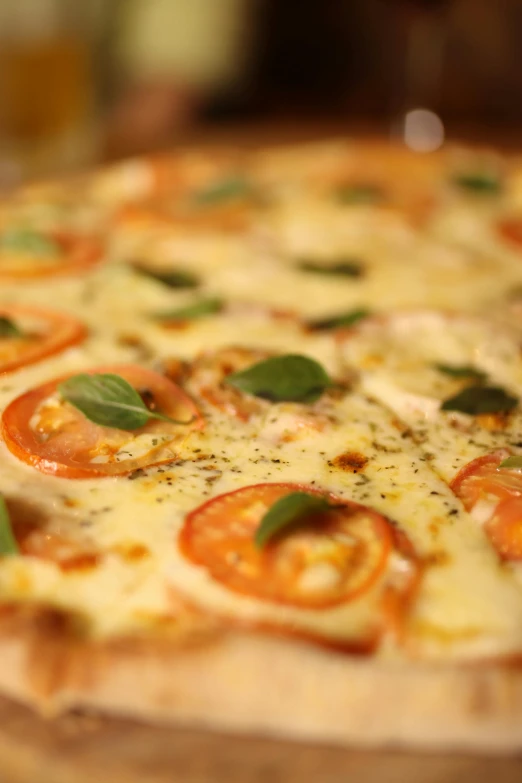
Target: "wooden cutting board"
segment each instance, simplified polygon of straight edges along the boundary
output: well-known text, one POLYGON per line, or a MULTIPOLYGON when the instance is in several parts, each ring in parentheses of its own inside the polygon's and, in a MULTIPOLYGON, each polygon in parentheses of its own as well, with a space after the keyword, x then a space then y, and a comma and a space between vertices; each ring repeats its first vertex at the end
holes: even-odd
POLYGON ((198 731, 145 726, 131 721, 76 715, 53 721, 42 720, 28 710, 0 697, 0 783, 351 783, 493 783, 520 783, 522 779, 522 759, 487 758, 360 751, 209 733, 198 731))

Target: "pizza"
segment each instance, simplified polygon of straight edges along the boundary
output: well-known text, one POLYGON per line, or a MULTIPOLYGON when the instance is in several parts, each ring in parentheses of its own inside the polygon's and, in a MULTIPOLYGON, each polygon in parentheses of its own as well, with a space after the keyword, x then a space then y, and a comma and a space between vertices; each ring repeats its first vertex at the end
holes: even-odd
POLYGON ((451 147, 424 156, 381 144, 336 140, 287 148, 193 150, 125 162, 70 180, 29 186, 0 203, 0 691, 47 716, 79 708, 151 721, 338 743, 383 744, 512 752, 522 749, 522 162, 489 150, 451 147))

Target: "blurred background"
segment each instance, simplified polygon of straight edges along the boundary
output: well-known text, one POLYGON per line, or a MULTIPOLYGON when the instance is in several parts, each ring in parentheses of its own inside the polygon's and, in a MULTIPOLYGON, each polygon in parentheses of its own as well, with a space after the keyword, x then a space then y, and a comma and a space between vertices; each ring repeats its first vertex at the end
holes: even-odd
POLYGON ((43 176, 133 154, 163 149, 178 143, 212 140, 234 142, 286 140, 331 133, 395 133, 411 139, 412 109, 430 109, 419 120, 429 138, 419 149, 437 146, 445 133, 465 139, 519 145, 522 126, 522 2, 516 0, 80 0, 0 0, 0 184, 9 185, 22 179, 43 176))

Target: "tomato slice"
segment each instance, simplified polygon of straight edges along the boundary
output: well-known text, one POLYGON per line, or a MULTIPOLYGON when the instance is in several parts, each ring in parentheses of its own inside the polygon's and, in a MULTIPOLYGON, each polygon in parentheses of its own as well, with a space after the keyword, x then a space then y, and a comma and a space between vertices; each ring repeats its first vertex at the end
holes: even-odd
POLYGON ((117 226, 140 230, 152 228, 169 230, 198 228, 204 230, 225 232, 242 230, 250 223, 254 201, 248 189, 227 190, 227 183, 233 183, 238 178, 237 174, 243 167, 237 152, 217 151, 211 154, 186 155, 184 160, 176 158, 168 160, 161 158, 149 160, 150 186, 141 198, 131 199, 117 210, 114 217, 117 226), (205 194, 216 189, 216 197, 205 198, 205 194), (221 187, 224 191, 219 195, 221 187))
POLYGON ((69 537, 52 532, 36 529, 24 535, 19 535, 15 528, 15 534, 22 554, 55 563, 64 571, 85 570, 96 567, 101 559, 99 554, 91 547, 82 544, 69 537))
POLYGON ((235 372, 241 371, 254 364, 268 358, 273 355, 266 351, 238 346, 231 346, 202 354, 193 362, 190 372, 190 385, 196 394, 222 411, 243 421, 248 421, 252 416, 261 412, 266 409, 267 403, 250 395, 245 394, 224 382, 227 376, 235 372))
POLYGON ((507 217, 499 220, 496 227, 500 237, 508 243, 519 249, 522 248, 522 217, 507 217))
POLYGON ((176 458, 180 445, 190 433, 203 427, 204 421, 194 403, 181 389, 166 378, 154 372, 135 365, 118 365, 89 369, 88 374, 105 373, 118 374, 130 383, 162 413, 186 424, 176 424, 152 419, 144 426, 132 431, 100 426, 90 421, 75 407, 63 401, 56 388, 65 378, 55 379, 20 396, 9 404, 2 417, 2 434, 8 448, 15 456, 43 472, 68 478, 86 478, 124 474, 143 468, 167 462, 176 458))
POLYGON ((7 318, 15 324, 21 332, 21 336, 12 336, 0 337, 0 374, 8 373, 26 365, 36 363, 49 356, 57 353, 84 340, 87 334, 87 329, 81 322, 66 314, 44 309, 29 306, 15 305, 0 305, 0 316, 7 318))
MULTIPOLYGON (((412 562, 412 553, 404 539, 400 539, 387 519, 373 509, 348 501, 343 501, 309 487, 297 484, 275 483, 248 486, 212 499, 188 514, 179 537, 180 550, 187 559, 205 568, 214 579, 234 592, 277 604, 312 610, 329 608, 357 599, 388 575, 391 554, 395 550, 412 562), (254 534, 264 514, 278 500, 296 490, 331 498, 339 507, 317 515, 277 537, 260 550, 254 543, 254 534)), ((404 598, 413 588, 409 577, 399 590, 404 598)), ((383 601, 390 585, 383 586, 383 601)))
POLYGON ((220 148, 210 150, 194 152, 187 151, 182 156, 162 155, 149 158, 148 163, 151 180, 149 194, 158 197, 176 196, 180 198, 205 189, 221 181, 225 181, 233 177, 235 173, 244 169, 244 156, 236 150, 220 148))
POLYGON ((522 560, 522 473, 517 470, 499 467, 500 463, 511 455, 509 451, 502 449, 475 459, 462 468, 452 481, 450 487, 461 500, 468 511, 484 524, 484 528, 491 542, 499 555, 505 560, 522 560))
POLYGON ((51 247, 56 247, 56 252, 39 254, 35 251, 11 248, 7 249, 0 249, 0 280, 16 279, 28 279, 67 274, 85 271, 100 262, 103 254, 103 244, 99 238, 91 235, 84 235, 68 232, 40 232, 44 241, 48 240, 51 247))
POLYGON ((70 524, 70 520, 65 520, 56 515, 48 517, 24 498, 7 498, 7 504, 13 533, 22 555, 52 562, 65 571, 84 570, 95 567, 100 559, 100 554, 96 550, 93 543, 80 527, 70 524))
POLYGON ((402 176, 407 164, 405 151, 400 149, 392 150, 388 147, 384 150, 374 145, 369 145, 355 156, 347 157, 342 165, 337 164, 333 179, 337 181, 337 185, 368 184, 381 191, 382 199, 377 199, 373 205, 380 210, 391 210, 401 214, 416 227, 423 227, 433 215, 440 200, 437 186, 440 179, 441 167, 435 156, 429 154, 417 160, 413 160, 408 168, 409 177, 402 176))
POLYGON ((225 204, 182 209, 179 205, 166 201, 155 201, 124 205, 114 217, 118 226, 145 229, 151 228, 176 229, 194 229, 225 232, 234 232, 243 230, 248 226, 252 211, 251 204, 237 201, 225 204))

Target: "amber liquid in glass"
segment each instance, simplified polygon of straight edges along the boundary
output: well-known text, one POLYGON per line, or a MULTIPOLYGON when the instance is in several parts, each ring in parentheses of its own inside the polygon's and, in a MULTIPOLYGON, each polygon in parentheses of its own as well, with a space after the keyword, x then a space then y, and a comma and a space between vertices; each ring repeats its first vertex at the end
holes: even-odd
POLYGON ((43 40, 24 40, 13 42, 2 42, 0 49, 0 119, 2 134, 21 143, 31 143, 58 137, 82 121, 88 112, 91 101, 91 81, 87 47, 84 41, 63 35, 43 40))

